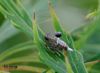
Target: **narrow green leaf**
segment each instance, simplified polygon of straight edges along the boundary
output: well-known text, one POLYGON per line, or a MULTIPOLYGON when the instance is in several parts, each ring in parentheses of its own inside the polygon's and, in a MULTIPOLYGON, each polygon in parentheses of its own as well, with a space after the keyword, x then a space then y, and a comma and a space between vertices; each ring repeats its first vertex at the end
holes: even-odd
POLYGON ((61 27, 58 19, 55 12, 54 13, 54 9, 50 6, 52 5, 49 5, 50 12, 53 19, 55 29, 57 30, 55 31, 59 31, 63 33, 62 36, 65 36, 61 38, 63 38, 66 43, 67 41, 67 43, 69 46, 70 47, 74 50, 72 52, 70 51, 66 52, 68 53, 69 62, 71 63, 71 67, 72 67, 74 73, 87 73, 86 68, 85 69, 83 58, 80 53, 75 50, 72 38, 65 33, 62 29, 62 27, 61 27))
POLYGON ((59 60, 58 61, 58 62, 49 55, 46 50, 48 48, 46 48, 44 43, 40 38, 38 32, 38 28, 36 24, 36 20, 34 18, 33 23, 33 28, 34 38, 34 42, 36 42, 38 47, 38 49, 40 53, 40 57, 43 63, 45 64, 54 70, 59 73, 63 73, 61 72, 66 73, 66 70, 63 62, 59 60))
MULTIPOLYGON (((14 23, 14 26, 18 26, 18 28, 20 28, 23 32, 25 32, 26 34, 32 38, 33 37, 33 34, 32 34, 32 27, 30 25, 32 25, 32 24, 29 24, 29 22, 31 23, 31 20, 28 19, 29 22, 26 22, 26 18, 25 18, 22 16, 23 15, 23 13, 20 12, 21 10, 19 10, 20 8, 16 8, 16 6, 14 6, 15 8, 13 8, 13 6, 10 5, 14 5, 12 1, 8 0, 7 1, 4 0, 0 1, 1 4, 2 4, 1 8, 2 8, 2 11, 1 11, 5 16, 7 16, 7 18, 9 18, 9 20, 11 20, 14 23), (6 7, 5 5, 7 5, 6 7), (17 12, 19 12, 17 13, 17 12), (8 1, 8 2, 7 2, 8 1), (10 2, 10 3, 9 3, 10 2), (8 14, 9 13, 9 14, 8 14), (23 27, 23 28, 22 28, 23 27)), ((28 14, 25 12, 24 14, 26 13, 26 16, 28 16, 28 14)))
POLYGON ((20 1, 18 1, 18 3, 16 4, 13 0, 10 0, 8 1, 9 5, 11 5, 14 11, 15 10, 19 14, 19 16, 21 16, 25 21, 32 28, 32 21, 30 17, 23 6, 22 5, 20 1), (18 4, 18 5, 17 5, 18 4))
POLYGON ((71 46, 73 49, 73 46, 74 48, 73 41, 70 36, 71 35, 69 35, 65 32, 61 26, 61 25, 57 16, 54 9, 53 8, 50 2, 49 3, 49 8, 51 16, 53 20, 53 24, 56 31, 57 32, 61 32, 62 34, 62 38, 66 43, 67 41, 67 44, 71 46), (69 37, 70 39, 71 40, 68 39, 69 37), (71 41, 71 45, 70 43, 71 41), (66 35, 67 35, 67 36, 66 37, 66 35), (66 39, 66 40, 65 41, 65 39, 66 39))
POLYGON ((23 63, 36 62, 34 63, 38 62, 36 63, 40 62, 38 57, 36 56, 33 55, 35 54, 31 54, 31 55, 20 57, 16 58, 12 58, 4 61, 2 62, 0 62, 0 66, 4 65, 8 64, 6 65, 18 63, 23 63))
MULTIPOLYGON (((0 61, 2 61, 9 56, 15 53, 25 50, 31 49, 35 46, 33 45, 28 45, 30 44, 26 45, 26 42, 24 46, 22 43, 23 47, 20 47, 20 48, 16 46, 15 48, 11 48, 5 51, 0 54, 0 61)), ((18 44, 18 46, 19 46, 19 45, 18 44)))
POLYGON ((94 61, 93 61, 85 63, 88 71, 89 72, 93 73, 94 72, 99 73, 100 70, 99 69, 99 65, 100 63, 99 64, 100 61, 98 60, 94 61), (98 68, 97 68, 98 70, 96 70, 95 69, 95 66, 98 66, 98 68))

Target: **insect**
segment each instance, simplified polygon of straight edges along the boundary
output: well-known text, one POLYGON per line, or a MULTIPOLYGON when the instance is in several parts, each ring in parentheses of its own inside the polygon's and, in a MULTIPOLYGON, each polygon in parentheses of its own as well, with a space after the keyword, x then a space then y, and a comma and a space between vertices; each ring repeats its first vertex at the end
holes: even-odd
POLYGON ((68 50, 72 51, 72 49, 68 47, 68 46, 64 41, 60 39, 61 35, 61 32, 56 32, 53 36, 51 33, 47 33, 45 36, 45 41, 47 45, 48 48, 51 48, 49 49, 55 52, 59 52, 63 50, 68 50))

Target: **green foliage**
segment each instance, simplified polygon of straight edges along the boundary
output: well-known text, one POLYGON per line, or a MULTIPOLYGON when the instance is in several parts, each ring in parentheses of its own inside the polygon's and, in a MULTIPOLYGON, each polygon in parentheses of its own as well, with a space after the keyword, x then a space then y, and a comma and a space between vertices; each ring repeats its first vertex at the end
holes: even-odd
POLYGON ((68 54, 69 60, 72 66, 73 72, 78 73, 82 72, 83 73, 87 73, 84 66, 83 61, 81 54, 78 53, 75 49, 73 45, 73 43, 71 37, 69 39, 67 34, 66 36, 66 34, 62 29, 60 25, 58 20, 57 19, 56 14, 55 14, 53 9, 50 7, 51 14, 53 18, 54 22, 54 25, 57 32, 59 31, 62 32, 62 36, 63 38, 69 46, 69 47, 73 48, 73 52, 69 51, 68 50, 68 54), (71 43, 70 44, 70 42, 71 42, 71 43))
MULTIPOLYGON (((100 5, 98 0, 92 1, 94 0, 85 1, 87 0, 82 1, 80 0, 76 0, 76 3, 75 1, 67 0, 67 4, 66 3, 65 5, 66 1, 53 1, 51 0, 51 3, 48 4, 47 0, 40 1, 42 0, 35 1, 31 0, 27 1, 28 0, 22 0, 21 2, 18 0, 0 0, 0 11, 4 16, 7 19, 3 25, 2 22, 4 19, 2 15, 0 13, 0 18, 2 18, 0 25, 2 24, 2 26, 0 28, 0 71, 4 73, 6 73, 6 71, 4 70, 2 70, 2 66, 5 65, 17 65, 18 68, 14 70, 11 70, 8 72, 13 73, 23 73, 21 72, 28 73, 35 73, 33 72, 42 73, 56 73, 54 72, 61 73, 99 73, 100 71, 99 69, 100 65, 99 67, 100 52, 99 50, 100 46, 100 42, 97 43, 95 40, 97 40, 99 41, 99 38, 97 39, 94 38, 100 35, 98 35, 100 31, 99 29, 100 25, 100 5), (68 3, 68 7, 75 7, 80 10, 81 9, 88 12, 88 9, 91 8, 92 13, 89 13, 86 20, 90 21, 88 23, 86 22, 87 25, 85 25, 79 28, 76 31, 74 28, 74 24, 73 27, 74 31, 69 34, 68 31, 64 30, 63 25, 59 22, 63 20, 59 18, 58 18, 56 14, 58 14, 59 15, 60 8, 59 7, 60 2, 61 3, 64 5, 62 7, 65 11, 68 3), (73 51, 62 51, 61 55, 53 54, 55 53, 50 52, 45 45, 46 44, 44 40, 45 33, 42 29, 41 25, 41 19, 43 24, 47 22, 49 20, 48 24, 51 22, 53 22, 54 31, 52 32, 62 32, 62 35, 61 39, 67 43, 69 47, 73 49, 73 51), (23 2, 24 5, 24 2, 29 3, 28 5, 24 6, 22 4, 22 2, 23 2), (33 11, 35 11, 36 15, 33 20, 33 11), (48 10, 46 14, 45 13, 46 6, 48 10), (10 23, 8 23, 8 19, 12 24, 13 26, 10 25, 10 23), (55 5, 55 9, 51 6, 54 4, 55 5), (58 3, 58 11, 55 10, 57 10, 56 6, 58 3), (13 27, 15 27, 21 31, 19 31, 17 30, 13 27), (34 3, 33 7, 31 6, 32 4, 33 1, 34 3), (40 16, 38 13, 40 9, 40 16), (4 36, 5 33, 8 36, 4 36), (48 16, 45 15, 49 15, 49 19, 48 16), (25 9, 24 7, 25 7, 27 8, 25 9), (51 18, 52 20, 52 21, 50 20, 51 18), (49 5, 49 9, 48 6, 49 5), (29 5, 29 9, 28 7, 29 5)), ((71 14, 68 16, 70 19, 71 14)), ((75 17, 78 18, 77 14, 75 17)), ((66 21, 65 22, 65 24, 68 24, 66 21)), ((60 15, 62 16, 64 15, 62 14, 60 15)), ((82 23, 80 24, 84 24, 86 23, 82 23)), ((46 30, 44 31, 48 31, 49 32, 50 31, 46 30)), ((73 19, 70 20, 73 21, 73 19)), ((42 25, 45 26, 47 25, 42 25)))

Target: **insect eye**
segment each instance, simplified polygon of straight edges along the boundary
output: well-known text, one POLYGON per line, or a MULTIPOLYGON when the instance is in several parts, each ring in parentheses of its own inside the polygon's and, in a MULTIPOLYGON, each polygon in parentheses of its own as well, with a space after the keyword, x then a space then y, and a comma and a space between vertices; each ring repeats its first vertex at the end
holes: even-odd
POLYGON ((61 32, 56 32, 55 35, 57 37, 61 37, 61 32))

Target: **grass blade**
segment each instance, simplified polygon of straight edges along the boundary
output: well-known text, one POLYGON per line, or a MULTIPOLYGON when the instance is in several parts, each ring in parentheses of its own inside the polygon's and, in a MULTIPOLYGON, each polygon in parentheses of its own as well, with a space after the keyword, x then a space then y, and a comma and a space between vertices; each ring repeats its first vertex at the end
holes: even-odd
POLYGON ((72 38, 66 34, 65 33, 62 29, 62 27, 61 27, 58 19, 54 10, 50 4, 49 3, 49 7, 52 18, 53 18, 54 26, 57 32, 58 31, 59 31, 63 33, 63 34, 61 35, 65 37, 62 37, 67 43, 69 46, 69 47, 73 48, 73 52, 68 51, 68 57, 71 64, 71 66, 73 70, 74 73, 87 73, 86 68, 85 69, 83 58, 80 53, 75 50, 75 47, 74 47, 72 38), (69 43, 70 42, 72 43, 69 43))
POLYGON ((47 52, 46 49, 48 48, 44 47, 45 44, 44 43, 40 38, 38 32, 38 28, 36 24, 36 20, 33 20, 33 28, 34 38, 34 42, 36 42, 38 47, 38 49, 40 53, 40 57, 43 63, 44 63, 51 68, 57 72, 60 73, 64 72, 62 73, 66 73, 66 69, 64 67, 64 63, 62 61, 58 60, 58 64, 57 61, 50 56, 47 52), (55 68, 55 66, 56 66, 56 67, 55 68))
POLYGON ((28 50, 33 48, 35 46, 27 44, 26 46, 26 42, 25 45, 21 44, 19 44, 23 46, 22 47, 18 47, 19 45, 13 48, 13 47, 5 51, 0 54, 0 61, 2 61, 6 58, 13 54, 24 50, 28 50))

